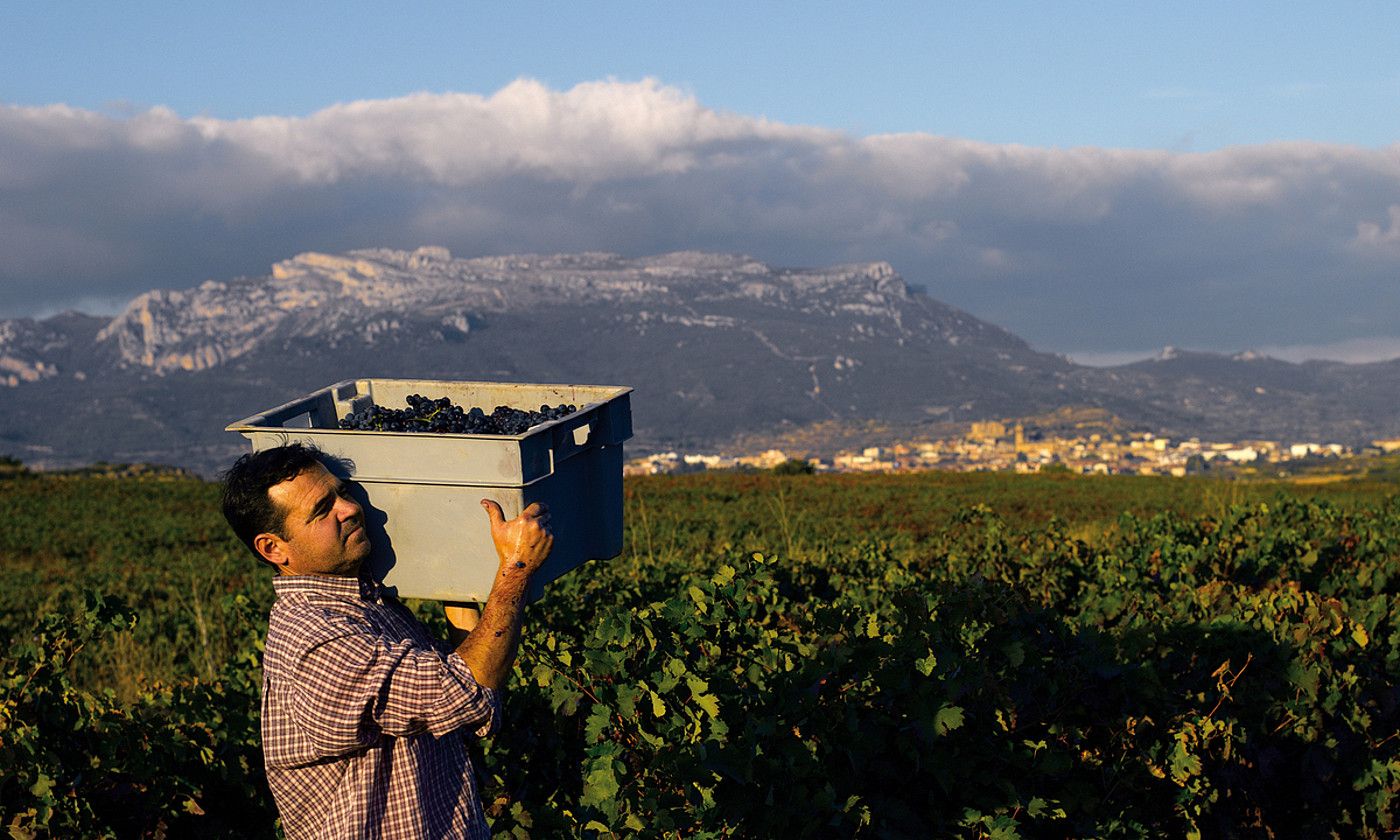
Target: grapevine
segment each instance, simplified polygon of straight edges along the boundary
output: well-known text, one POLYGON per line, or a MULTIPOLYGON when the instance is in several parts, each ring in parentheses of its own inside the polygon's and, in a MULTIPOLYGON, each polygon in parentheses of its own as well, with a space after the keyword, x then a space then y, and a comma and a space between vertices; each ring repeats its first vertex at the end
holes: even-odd
MULTIPOLYGON (((561 577, 529 612, 499 734, 481 745, 482 802, 496 837, 1325 837, 1394 838, 1400 817, 1400 501, 1393 484, 1231 485, 1228 503, 1213 481, 959 474, 849 477, 702 474, 629 479, 624 489, 628 554, 561 577)), ((0 483, 0 630, 11 643, 0 663, 0 823, 11 837, 271 837, 277 814, 263 772, 258 719, 261 647, 273 586, 218 518, 215 487, 187 478, 34 477, 0 483)), ((447 632, 439 604, 405 602, 439 634, 447 632)))

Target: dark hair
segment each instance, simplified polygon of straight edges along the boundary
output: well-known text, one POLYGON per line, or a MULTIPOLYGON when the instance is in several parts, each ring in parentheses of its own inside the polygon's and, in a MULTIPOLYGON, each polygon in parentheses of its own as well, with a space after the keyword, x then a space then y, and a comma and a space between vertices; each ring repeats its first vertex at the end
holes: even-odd
POLYGON ((260 533, 270 533, 283 537, 286 512, 275 506, 268 494, 270 488, 284 481, 293 479, 303 471, 315 465, 327 465, 329 457, 313 445, 294 442, 242 455, 222 476, 221 510, 225 518, 239 538, 259 560, 263 559, 252 543, 260 533))

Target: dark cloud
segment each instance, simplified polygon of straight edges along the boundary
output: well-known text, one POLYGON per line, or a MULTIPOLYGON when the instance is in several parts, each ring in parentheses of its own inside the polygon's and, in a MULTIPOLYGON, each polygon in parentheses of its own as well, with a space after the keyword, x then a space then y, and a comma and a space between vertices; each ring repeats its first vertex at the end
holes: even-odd
POLYGON ((209 278, 265 273, 271 263, 305 250, 444 245, 461 255, 606 249, 634 255, 681 249, 741 251, 778 264, 810 264, 885 259, 933 295, 1011 329, 1045 349, 1104 353, 1171 344, 1218 349, 1387 346, 1400 331, 1400 145, 1380 149, 1284 142, 1200 153, 1003 146, 916 134, 865 137, 711 111, 677 90, 654 83, 593 83, 562 92, 521 80, 488 97, 449 93, 343 104, 303 118, 185 119, 160 108, 120 119, 65 107, 0 107, 0 318, 116 300, 156 287, 183 288, 209 278))

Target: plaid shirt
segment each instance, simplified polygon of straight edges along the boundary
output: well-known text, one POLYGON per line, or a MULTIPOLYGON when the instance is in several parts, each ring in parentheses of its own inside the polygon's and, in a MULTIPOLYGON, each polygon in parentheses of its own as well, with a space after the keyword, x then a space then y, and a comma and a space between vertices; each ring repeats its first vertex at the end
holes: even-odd
POLYGON ((277 576, 264 657, 262 739, 268 780, 288 838, 482 838, 491 836, 477 794, 475 778, 460 730, 471 729, 480 737, 492 732, 501 712, 498 693, 477 683, 465 662, 436 639, 396 600, 386 599, 378 583, 363 578, 308 576, 277 576))

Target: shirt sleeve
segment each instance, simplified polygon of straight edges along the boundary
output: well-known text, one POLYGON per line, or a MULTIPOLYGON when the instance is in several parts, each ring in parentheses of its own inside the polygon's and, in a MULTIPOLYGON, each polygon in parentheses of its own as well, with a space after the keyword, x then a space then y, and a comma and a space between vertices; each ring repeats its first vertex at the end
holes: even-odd
POLYGON ((399 737, 428 733, 437 738, 468 726, 480 737, 493 731, 501 714, 499 693, 478 683, 461 657, 405 640, 386 638, 366 623, 349 616, 321 614, 316 632, 304 636, 306 643, 291 664, 290 684, 293 716, 320 754, 335 755, 356 751, 377 742, 384 735, 399 737))

